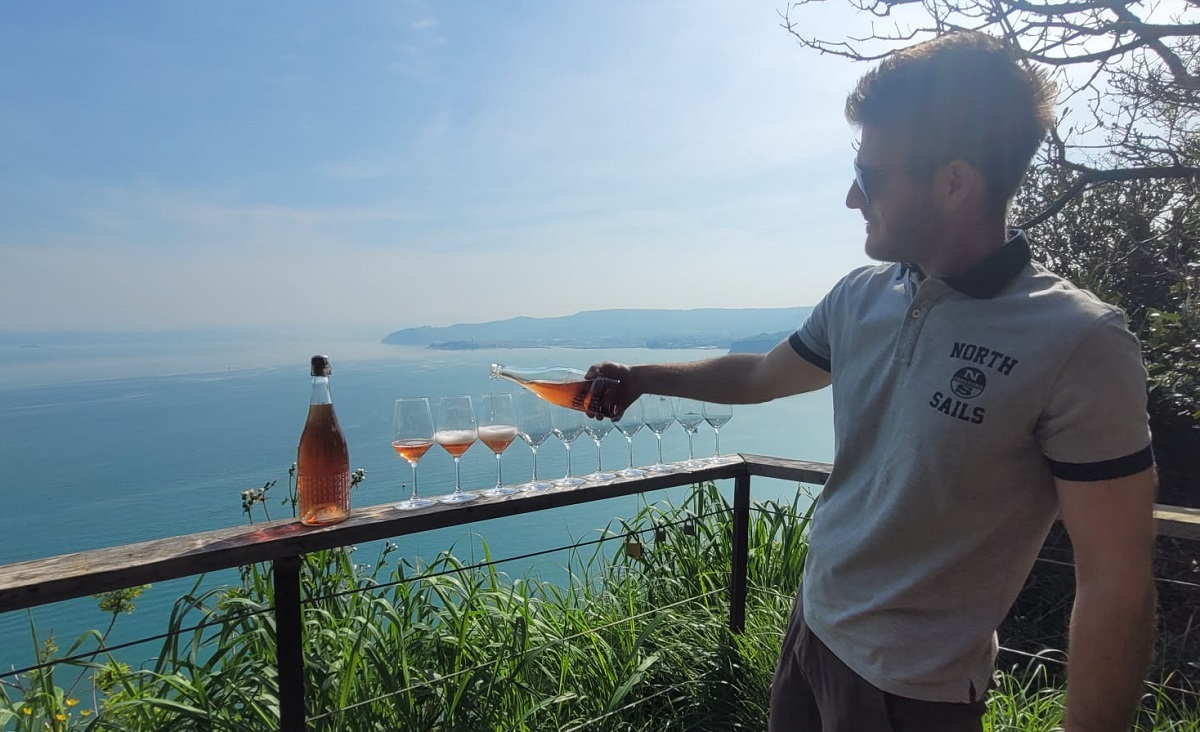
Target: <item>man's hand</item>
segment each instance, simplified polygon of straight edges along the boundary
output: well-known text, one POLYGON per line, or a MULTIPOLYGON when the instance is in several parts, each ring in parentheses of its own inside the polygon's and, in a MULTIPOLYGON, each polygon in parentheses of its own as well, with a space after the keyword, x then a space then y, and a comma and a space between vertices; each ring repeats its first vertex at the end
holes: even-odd
POLYGON ((595 419, 609 418, 615 421, 619 420, 626 410, 642 393, 635 388, 632 370, 626 365, 610 361, 606 361, 590 367, 586 373, 585 378, 590 381, 591 398, 587 415, 595 419))

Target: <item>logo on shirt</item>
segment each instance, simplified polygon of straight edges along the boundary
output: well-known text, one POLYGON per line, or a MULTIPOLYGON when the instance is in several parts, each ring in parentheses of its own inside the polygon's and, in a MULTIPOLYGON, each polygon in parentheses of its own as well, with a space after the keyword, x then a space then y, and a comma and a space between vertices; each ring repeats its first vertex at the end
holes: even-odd
POLYGON ((965 367, 958 370, 951 379, 951 390, 955 396, 965 399, 971 399, 982 393, 986 387, 987 379, 982 370, 974 367, 965 367))
POLYGON ((1009 376, 1018 364, 1018 359, 988 347, 977 344, 955 341, 950 350, 950 358, 972 364, 957 369, 951 377, 948 392, 936 391, 929 400, 929 406, 946 415, 970 424, 980 424, 985 420, 986 410, 983 406, 973 405, 968 402, 983 394, 987 386, 989 370, 1001 376, 1009 376))

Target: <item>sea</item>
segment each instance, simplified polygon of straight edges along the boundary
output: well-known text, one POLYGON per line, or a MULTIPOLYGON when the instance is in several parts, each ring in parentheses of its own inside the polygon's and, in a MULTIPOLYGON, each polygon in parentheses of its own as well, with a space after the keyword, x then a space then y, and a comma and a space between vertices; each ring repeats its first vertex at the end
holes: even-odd
MULTIPOLYGON (((411 471, 390 447, 392 409, 398 397, 426 396, 435 407, 439 396, 520 390, 518 385, 489 378, 489 365, 586 367, 601 360, 641 363, 693 361, 723 354, 720 350, 522 348, 449 351, 382 344, 375 338, 235 337, 207 334, 193 338, 11 344, 0 346, 0 565, 246 524, 240 493, 278 481, 268 492, 271 519, 292 515, 281 503, 307 411, 310 355, 324 352, 332 361, 331 387, 337 414, 349 442, 352 467, 366 470, 366 479, 352 494, 355 507, 403 500, 410 490, 411 471)), ((493 557, 512 557, 598 537, 607 526, 650 502, 680 500, 682 488, 476 523, 398 539, 396 556, 421 563, 448 549, 464 559, 480 559, 486 546, 493 557)), ((829 462, 834 454, 831 396, 827 390, 759 405, 738 406, 719 436, 722 453, 742 452, 829 462)), ((52 637, 62 653, 92 628, 106 628, 110 619, 90 597, 0 615, 0 673, 35 663, 35 642, 52 637)), ((137 600, 135 612, 118 618, 108 639, 111 645, 163 632, 175 599, 195 588, 195 578, 155 584, 137 600)), ((437 447, 418 463, 421 494, 431 496, 453 491, 453 460, 437 447)), ((478 443, 460 461, 464 490, 484 489, 496 483, 496 459, 478 443)), ((505 483, 524 483, 531 475, 532 451, 518 440, 502 457, 505 483)), ((566 473, 566 450, 551 436, 538 453, 539 478, 553 479, 566 473)), ((785 499, 812 488, 763 478, 752 485, 754 500, 785 499)), ((630 459, 625 439, 614 430, 600 447, 604 469, 624 468, 630 459)), ((572 447, 572 473, 583 476, 597 467, 596 445, 584 434, 572 447)), ((688 458, 687 433, 676 423, 661 438, 665 461, 688 458)), ((566 564, 566 553, 500 566, 510 577, 566 564)), ((657 460, 656 436, 645 429, 634 438, 634 463, 647 466, 657 460)), ((121 650, 120 659, 135 666, 158 654, 161 641, 121 650)), ((692 445, 697 458, 714 454, 714 432, 703 424, 692 445)), ((369 564, 377 558, 378 546, 355 546, 356 563, 369 564)), ((232 570, 203 577, 204 588, 237 581, 232 570)), ((261 507, 254 507, 254 520, 265 520, 261 507)))

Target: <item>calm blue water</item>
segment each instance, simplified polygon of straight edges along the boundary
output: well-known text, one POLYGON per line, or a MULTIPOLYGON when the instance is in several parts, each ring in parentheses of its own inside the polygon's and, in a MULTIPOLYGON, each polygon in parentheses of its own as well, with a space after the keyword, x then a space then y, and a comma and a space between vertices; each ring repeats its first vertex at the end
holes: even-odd
MULTIPOLYGON (((487 378, 490 362, 522 366, 560 365, 581 368, 604 358, 634 363, 693 360, 717 355, 711 351, 534 349, 442 352, 382 345, 371 341, 299 341, 0 348, 0 551, 0 564, 243 524, 240 492, 278 478, 270 506, 274 519, 291 512, 279 505, 307 410, 309 355, 320 351, 331 355, 335 406, 351 447, 351 467, 366 469, 367 479, 352 496, 357 507, 401 499, 411 472, 389 447, 392 405, 399 396, 477 395, 520 388, 487 378)), ((631 515, 647 499, 632 497, 481 523, 399 540, 400 555, 427 559, 452 546, 460 556, 478 555, 481 537, 498 557, 545 549, 596 534, 614 517, 631 515)), ((824 461, 833 459, 832 412, 828 391, 764 405, 739 407, 721 434, 722 452, 749 452, 824 461)), ((174 599, 193 585, 190 579, 156 585, 138 603, 137 612, 118 621, 111 643, 160 632, 174 599)), ((108 623, 90 599, 35 608, 32 619, 41 635, 53 632, 64 650, 85 630, 108 623)), ((33 657, 29 613, 0 614, 0 670, 28 664, 33 657)), ((422 494, 441 494, 453 489, 453 460, 436 448, 419 463, 422 494)), ((461 459, 464 488, 487 488, 495 483, 495 457, 479 444, 461 459)), ((531 469, 530 450, 518 441, 504 456, 506 483, 527 480, 531 469)), ((539 452, 539 477, 552 478, 565 474, 565 449, 552 437, 539 452)), ((622 468, 629 459, 624 438, 614 431, 602 447, 605 468, 622 468)), ((579 476, 595 469, 594 444, 584 435, 573 449, 573 470, 579 476)), ((662 438, 665 459, 687 458, 686 433, 676 424, 662 438)), ((656 460, 654 436, 644 429, 635 439, 635 462, 643 466, 656 460)), ((796 486, 774 481, 755 481, 755 498, 791 496, 796 486)), ((696 456, 713 454, 713 433, 705 426, 696 437, 696 456)), ((362 546, 360 562, 374 562, 375 548, 362 546)), ((135 660, 156 654, 157 643, 129 657, 135 660)))

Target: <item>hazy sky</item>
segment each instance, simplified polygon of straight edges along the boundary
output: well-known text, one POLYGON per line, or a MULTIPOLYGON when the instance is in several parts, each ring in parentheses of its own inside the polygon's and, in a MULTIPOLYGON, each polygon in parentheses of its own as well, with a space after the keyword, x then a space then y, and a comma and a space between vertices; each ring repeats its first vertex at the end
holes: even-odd
MULTIPOLYGON (((0 29, 0 329, 154 330, 198 327, 307 325, 373 331, 615 307, 764 307, 810 305, 847 270, 863 262, 861 217, 844 207, 855 135, 841 114, 845 94, 866 67, 801 49, 780 25, 784 0, 560 2, 89 2, 6 4, 0 29)), ((800 13, 806 28, 832 35, 862 25, 841 3, 800 13)))

